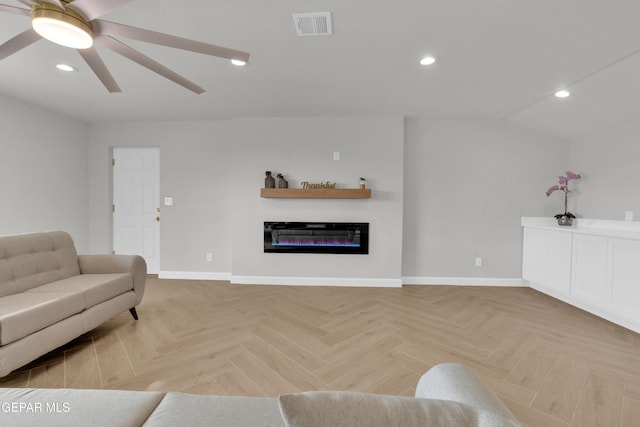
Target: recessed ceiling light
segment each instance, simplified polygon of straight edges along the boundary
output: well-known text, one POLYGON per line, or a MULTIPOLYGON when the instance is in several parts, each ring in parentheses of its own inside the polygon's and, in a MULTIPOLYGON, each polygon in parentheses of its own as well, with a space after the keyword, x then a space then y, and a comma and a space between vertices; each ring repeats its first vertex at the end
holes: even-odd
POLYGON ((418 62, 422 65, 426 65, 425 66, 434 64, 437 60, 437 58, 433 56, 427 56, 423 58, 418 62))
POLYGON ((242 67, 247 65, 247 62, 242 60, 237 59, 233 59, 232 58, 231 63, 236 66, 242 67))
POLYGON ((58 63, 57 65, 56 63, 56 68, 62 71, 68 72, 72 72, 77 71, 77 68, 74 67, 70 65, 63 63, 58 63))
POLYGON ((567 90, 560 90, 555 93, 555 97, 560 98, 566 98, 570 96, 570 92, 567 90))

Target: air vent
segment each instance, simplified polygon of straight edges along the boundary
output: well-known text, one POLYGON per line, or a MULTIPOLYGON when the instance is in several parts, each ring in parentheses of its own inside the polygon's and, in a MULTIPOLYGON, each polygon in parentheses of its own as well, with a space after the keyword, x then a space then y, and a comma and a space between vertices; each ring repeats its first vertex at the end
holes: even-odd
POLYGON ((293 18, 298 36, 313 36, 332 35, 331 12, 322 12, 320 13, 301 13, 293 14, 293 18))

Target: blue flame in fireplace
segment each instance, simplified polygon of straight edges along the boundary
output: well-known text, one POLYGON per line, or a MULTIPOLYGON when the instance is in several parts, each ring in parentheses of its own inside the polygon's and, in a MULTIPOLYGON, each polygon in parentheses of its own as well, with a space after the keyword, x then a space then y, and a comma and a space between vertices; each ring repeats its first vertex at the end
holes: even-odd
POLYGON ((290 241, 285 240, 278 242, 272 242, 272 246, 277 246, 312 247, 360 247, 360 244, 347 241, 341 241, 337 240, 331 241, 290 241))

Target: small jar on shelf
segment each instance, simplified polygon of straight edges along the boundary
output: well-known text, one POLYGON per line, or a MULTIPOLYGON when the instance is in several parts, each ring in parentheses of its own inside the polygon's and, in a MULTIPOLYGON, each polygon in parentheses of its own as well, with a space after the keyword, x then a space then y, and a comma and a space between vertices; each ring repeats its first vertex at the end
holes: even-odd
POLYGON ((265 188, 275 188, 275 180, 271 174, 271 171, 266 171, 265 174, 266 174, 265 181, 265 188))
POLYGON ((288 182, 281 173, 277 175, 278 181, 278 188, 288 188, 288 182))

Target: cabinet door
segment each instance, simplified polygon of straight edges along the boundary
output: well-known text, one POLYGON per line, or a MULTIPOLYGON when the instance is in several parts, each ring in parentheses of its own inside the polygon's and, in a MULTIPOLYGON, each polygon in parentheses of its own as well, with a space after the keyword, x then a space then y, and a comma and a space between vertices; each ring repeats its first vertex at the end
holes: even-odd
POLYGON ((572 296, 578 300, 599 308, 604 308, 607 304, 607 237, 574 234, 573 239, 573 246, 571 292, 572 296))
POLYGON ((571 268, 571 252, 572 238, 571 233, 557 231, 533 229, 524 229, 523 278, 529 281, 532 287, 551 294, 559 294, 563 296, 570 296, 571 268))
POLYGON ((631 240, 621 239, 610 239, 610 294, 612 309, 619 315, 639 323, 640 321, 640 242, 631 240))
POLYGON ((543 230, 525 228, 523 239, 523 278, 528 281, 533 285, 539 285, 545 282, 547 277, 547 258, 548 244, 547 231, 543 230))
POLYGON ((549 232, 548 247, 548 269, 546 286, 553 291, 566 296, 570 296, 571 273, 572 251, 572 234, 564 232, 549 232))

